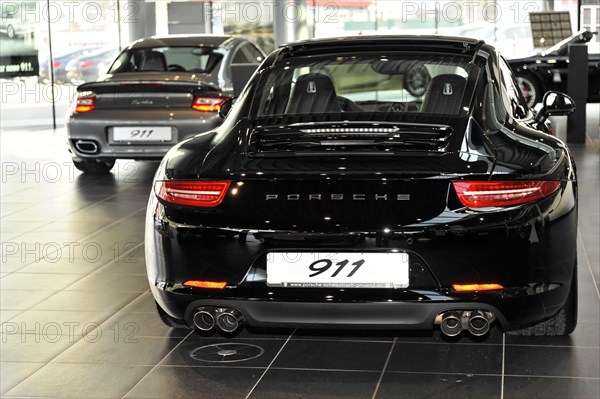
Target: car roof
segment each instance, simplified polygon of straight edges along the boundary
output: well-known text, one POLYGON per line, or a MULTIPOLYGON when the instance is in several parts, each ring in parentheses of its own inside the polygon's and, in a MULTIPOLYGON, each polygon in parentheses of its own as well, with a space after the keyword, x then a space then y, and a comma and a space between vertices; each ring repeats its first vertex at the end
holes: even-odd
POLYGON ((174 46, 187 46, 210 47, 214 48, 218 47, 228 40, 232 38, 231 36, 201 35, 171 35, 167 36, 155 36, 138 40, 129 45, 127 49, 132 49, 153 47, 174 46))
POLYGON ((401 43, 414 42, 428 42, 432 41, 447 42, 453 42, 462 43, 467 42, 471 44, 477 44, 479 40, 471 38, 467 38, 460 36, 423 35, 359 35, 357 36, 331 37, 329 38, 309 39, 281 45, 281 47, 292 45, 304 45, 308 44, 317 45, 322 44, 337 43, 341 44, 349 42, 382 42, 386 43, 392 41, 401 43))
POLYGON ((464 54, 473 54, 477 47, 485 42, 481 40, 466 37, 450 36, 420 35, 367 35, 363 36, 353 36, 319 39, 312 39, 280 45, 281 53, 297 54, 317 52, 324 52, 342 50, 357 50, 365 51, 382 49, 391 50, 404 50, 409 49, 421 51, 431 51, 456 52, 464 54))

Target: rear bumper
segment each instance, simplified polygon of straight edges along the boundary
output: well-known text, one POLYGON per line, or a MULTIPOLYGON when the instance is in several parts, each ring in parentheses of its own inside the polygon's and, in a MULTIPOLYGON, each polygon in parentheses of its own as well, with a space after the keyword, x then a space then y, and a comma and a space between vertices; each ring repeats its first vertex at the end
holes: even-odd
POLYGON ((85 114, 71 115, 67 121, 67 135, 69 150, 73 158, 80 159, 161 159, 174 144, 198 134, 214 129, 222 123, 222 119, 215 113, 204 115, 194 110, 168 109, 153 109, 133 110, 95 110, 85 114), (167 142, 148 143, 140 142, 116 142, 112 140, 112 127, 170 127, 172 131, 172 140, 167 142), (98 151, 94 154, 81 152, 75 145, 78 140, 92 141, 98 146, 98 151))
POLYGON ((230 307, 238 310, 243 313, 248 324, 257 327, 351 328, 372 329, 418 329, 423 330, 432 329, 435 316, 444 311, 458 309, 463 310, 480 309, 489 311, 496 315, 500 313, 495 307, 482 303, 460 303, 454 304, 397 302, 347 303, 276 302, 235 300, 223 301, 211 300, 198 300, 190 305, 185 315, 186 322, 190 325, 196 308, 203 306, 230 307))
POLYGON ((344 235, 360 237, 350 243, 327 242, 327 235, 316 241, 290 241, 285 239, 290 232, 277 233, 180 225, 169 220, 163 206, 151 195, 146 222, 146 263, 149 281, 154 297, 163 310, 175 318, 184 319, 190 325, 196 308, 203 306, 232 307, 242 312, 250 326, 286 326, 433 329, 436 314, 449 310, 488 310, 496 316, 503 329, 512 330, 532 325, 554 316, 564 305, 568 297, 576 256, 577 213, 575 182, 565 182, 561 192, 535 204, 512 210, 487 213, 483 219, 477 213, 446 210, 442 222, 424 221, 421 226, 400 227, 383 240, 376 232, 344 231, 344 235), (365 289, 269 287, 266 282, 266 257, 269 252, 300 250, 319 252, 382 252, 395 251, 408 253, 411 280, 408 288, 365 289), (499 291, 460 293, 453 290, 452 284, 497 283, 505 288, 499 291), (220 290, 191 288, 181 285, 189 280, 227 281, 227 288, 220 290))
POLYGON ((278 300, 250 298, 215 298, 210 295, 205 296, 173 293, 154 287, 153 292, 160 306, 172 316, 185 320, 190 327, 193 325, 193 316, 198 308, 206 306, 221 308, 235 308, 243 314, 248 325, 255 327, 353 328, 368 329, 408 329, 429 330, 433 329, 436 315, 451 310, 484 310, 493 313, 503 330, 512 330, 521 328, 551 317, 560 310, 568 294, 570 286, 566 285, 555 290, 539 294, 509 297, 496 295, 496 297, 476 295, 459 298, 446 297, 446 300, 428 300, 426 295, 412 293, 408 296, 419 297, 424 300, 390 301, 364 301, 342 302, 282 301, 278 300))

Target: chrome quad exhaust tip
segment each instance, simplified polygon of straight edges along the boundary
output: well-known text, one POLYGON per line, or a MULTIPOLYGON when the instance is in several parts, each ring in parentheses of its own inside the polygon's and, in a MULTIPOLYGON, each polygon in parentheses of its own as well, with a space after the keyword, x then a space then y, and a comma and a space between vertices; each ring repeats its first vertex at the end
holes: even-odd
POLYGON ((451 337, 459 335, 462 331, 462 312, 458 311, 450 311, 442 313, 442 319, 440 324, 440 328, 443 334, 451 337))
POLYGON ((224 332, 230 333, 235 331, 245 322, 245 318, 243 314, 238 310, 233 308, 219 308, 215 310, 216 321, 216 325, 224 332))
POLYGON ((193 322, 195 326, 198 330, 205 331, 209 331, 213 329, 215 325, 214 309, 210 307, 201 307, 196 310, 193 318, 193 322))
POLYGON ((496 319, 496 316, 491 312, 483 310, 452 310, 448 311, 442 312, 435 316, 434 323, 436 325, 440 325, 440 329, 443 334, 447 336, 452 337, 459 335, 463 330, 467 330, 471 334, 478 337, 483 336, 488 333, 492 322, 496 319))
POLYGON ((492 317, 496 318, 489 312, 486 312, 482 310, 475 310, 477 311, 472 311, 468 318, 467 328, 470 333, 474 336, 481 336, 486 335, 490 328, 491 318, 492 317))
POLYGON ((202 306, 196 309, 193 318, 194 326, 201 331, 209 331, 216 327, 222 331, 227 333, 231 333, 237 330, 245 321, 244 315, 238 310, 233 308, 225 307, 202 306))

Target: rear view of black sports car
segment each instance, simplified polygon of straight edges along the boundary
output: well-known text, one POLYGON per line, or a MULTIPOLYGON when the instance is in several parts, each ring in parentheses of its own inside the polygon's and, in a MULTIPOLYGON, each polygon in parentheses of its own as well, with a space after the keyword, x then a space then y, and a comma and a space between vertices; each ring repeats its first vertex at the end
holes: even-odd
POLYGON ((174 327, 233 332, 241 326, 420 329, 440 328, 449 337, 465 331, 482 337, 495 322, 505 331, 526 335, 566 335, 576 327, 577 304, 576 265, 577 187, 574 164, 566 145, 547 133, 545 117, 573 112, 572 99, 560 93, 549 92, 539 115, 529 110, 507 62, 489 44, 464 38, 363 36, 351 38, 306 41, 282 46, 264 61, 234 105, 225 103, 220 113, 227 118, 220 127, 182 142, 169 151, 158 169, 148 206, 145 245, 148 277, 162 320, 174 327), (405 70, 426 70, 430 79, 421 94, 405 90, 405 70))

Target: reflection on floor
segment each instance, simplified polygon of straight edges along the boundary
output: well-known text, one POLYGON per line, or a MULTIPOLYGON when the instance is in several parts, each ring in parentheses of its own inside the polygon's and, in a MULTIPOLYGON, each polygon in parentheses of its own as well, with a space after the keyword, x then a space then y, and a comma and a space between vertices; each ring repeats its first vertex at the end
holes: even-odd
POLYGON ((580 178, 579 289, 579 326, 571 337, 539 339, 505 336, 495 327, 484 341, 464 336, 450 343, 438 333, 277 330, 245 330, 233 339, 219 335, 204 337, 165 327, 157 316, 145 276, 143 252, 143 222, 146 200, 156 163, 121 161, 112 175, 102 178, 86 177, 73 170, 65 153, 62 137, 51 132, 2 132, 2 184, 1 203, 2 263, 0 271, 2 333, 1 338, 1 393, 4 397, 117 398, 455 398, 600 398, 600 317, 599 206, 600 166, 597 148, 574 147, 580 178))

